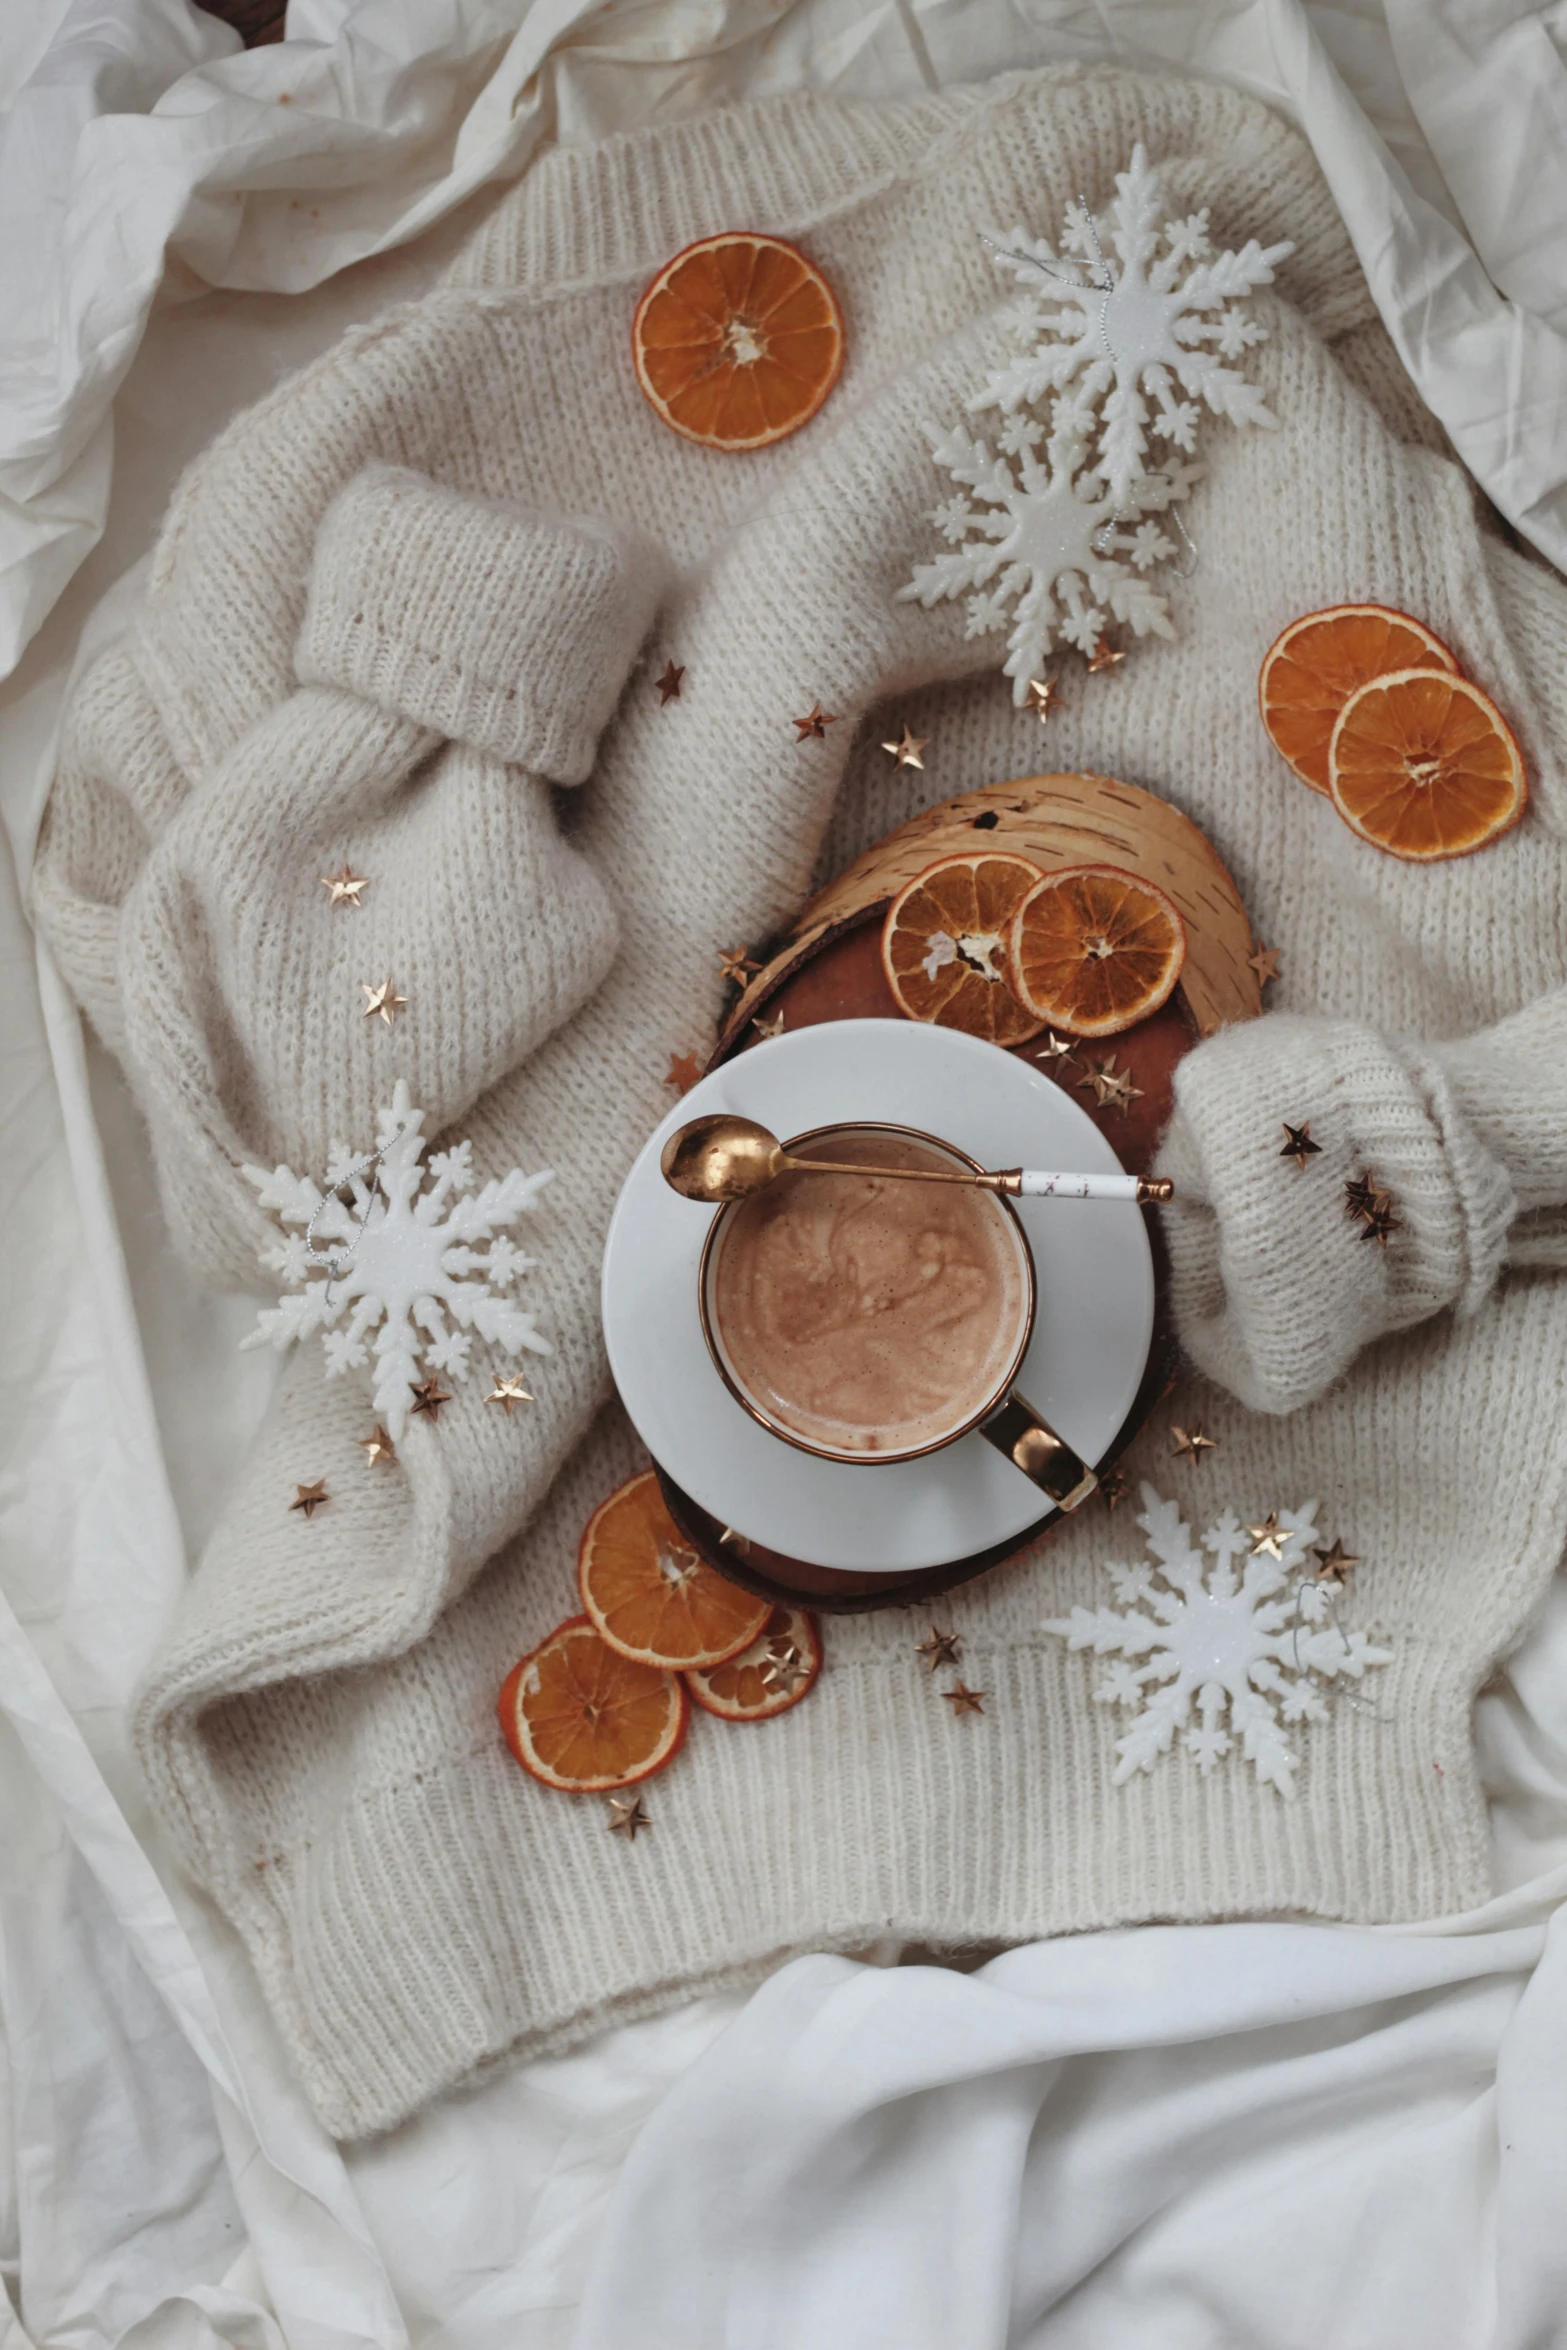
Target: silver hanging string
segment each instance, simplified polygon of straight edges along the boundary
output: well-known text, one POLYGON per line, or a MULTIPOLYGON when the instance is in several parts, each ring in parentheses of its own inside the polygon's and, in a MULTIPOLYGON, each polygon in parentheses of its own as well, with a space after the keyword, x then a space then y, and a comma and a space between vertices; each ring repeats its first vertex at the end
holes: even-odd
MULTIPOLYGON (((375 1169, 402 1132, 401 1127, 397 1133, 349 1168, 325 1190, 307 1225, 305 1237, 306 1261, 313 1266, 324 1266, 328 1274, 322 1304, 330 1306, 332 1285, 344 1277, 351 1267, 374 1200, 374 1191, 346 1248, 322 1251, 315 1246, 314 1236, 317 1223, 327 1207, 359 1177, 375 1169)), ((340 1204, 351 1206, 352 1198, 340 1204)))
MULTIPOLYGON (((1302 1602, 1308 1581, 1322 1590, 1330 1622, 1347 1656, 1352 1654, 1351 1644, 1338 1618, 1336 1599, 1330 1586, 1318 1578, 1308 1578, 1303 1575, 1296 1580, 1292 1632, 1292 1654, 1296 1673, 1303 1675, 1310 1669, 1302 1664, 1299 1652, 1299 1640, 1303 1623, 1302 1602)), ((1378 1719, 1384 1718, 1378 1706, 1349 1687, 1344 1674, 1340 1672, 1325 1680, 1325 1692, 1335 1700, 1342 1699, 1351 1709, 1378 1719)))

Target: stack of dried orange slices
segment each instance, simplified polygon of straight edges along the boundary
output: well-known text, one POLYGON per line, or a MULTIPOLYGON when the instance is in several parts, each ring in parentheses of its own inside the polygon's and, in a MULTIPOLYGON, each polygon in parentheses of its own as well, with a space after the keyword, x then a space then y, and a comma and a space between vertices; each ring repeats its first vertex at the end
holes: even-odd
POLYGON ((1045 874, 1028 859, 994 851, 945 857, 914 877, 896 896, 883 923, 883 971, 900 1009, 911 1019, 952 1027, 1007 1048, 1024 1042, 1048 1026, 1079 1038, 1103 1038, 1128 1029, 1163 1006, 1178 981, 1187 950, 1184 924, 1172 900, 1146 879, 1110 865, 1073 865, 1045 874))
POLYGON ((501 1690, 498 1711, 507 1743, 523 1768, 546 1785, 571 1792, 605 1793, 635 1784, 664 1768, 680 1750, 689 1726, 692 1705, 730 1722, 764 1721, 789 1710, 808 1694, 821 1669, 822 1650, 818 1623, 805 1609, 778 1606, 744 1592, 709 1567, 683 1540, 664 1503, 651 1469, 615 1490, 590 1518, 579 1550, 578 1581, 584 1612, 563 1622, 513 1668, 501 1690))
POLYGON ((1328 797, 1358 836, 1402 860, 1435 861, 1465 855, 1497 839, 1519 821, 1529 796, 1519 743, 1492 700, 1461 673, 1455 655, 1427 627, 1404 613, 1374 604, 1339 605, 1303 616, 1284 629, 1265 655, 1259 678, 1259 704, 1264 726, 1278 750, 1304 784, 1328 797))

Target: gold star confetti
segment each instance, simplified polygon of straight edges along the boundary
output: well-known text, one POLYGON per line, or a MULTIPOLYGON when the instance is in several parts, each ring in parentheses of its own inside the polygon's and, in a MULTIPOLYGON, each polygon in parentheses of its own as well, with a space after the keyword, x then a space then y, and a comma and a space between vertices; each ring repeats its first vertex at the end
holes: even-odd
POLYGON ((837 722, 836 714, 824 711, 817 701, 804 718, 795 718, 791 722, 796 729, 797 744, 809 739, 822 739, 828 726, 837 722))
POLYGON ((366 1000, 362 1014, 367 1018, 378 1016, 390 1027, 394 1024, 396 1016, 406 1005, 408 999, 396 990, 393 980, 389 977, 378 986, 360 982, 366 1000))
POLYGON ((789 1641, 770 1643, 760 1671, 764 1686, 779 1696, 792 1697, 811 1676, 810 1668, 798 1649, 789 1641))
POLYGON ((369 884, 369 877, 356 875, 346 861, 338 874, 321 876, 321 884, 330 894, 330 905, 335 907, 341 904, 360 905, 362 892, 369 884))
POLYGON ((1347 1553, 1340 1539, 1336 1538, 1331 1549, 1315 1548, 1313 1555, 1319 1563, 1315 1579, 1321 1582, 1331 1582, 1341 1586, 1345 1583, 1348 1571, 1362 1562, 1358 1555, 1347 1553))
POLYGON ((1199 1462, 1203 1451, 1217 1448, 1217 1441, 1207 1436, 1200 1428, 1188 1429, 1172 1423, 1169 1431, 1174 1441, 1171 1450, 1171 1457, 1189 1459, 1195 1464, 1199 1462))
POLYGON ((959 1661, 962 1644, 962 1637, 954 1631, 942 1631, 931 1623, 926 1639, 916 1645, 916 1654, 924 1658, 931 1673, 948 1666, 955 1666, 959 1661))
POLYGON ((1345 1181, 1345 1214, 1352 1219, 1367 1217, 1371 1214, 1379 1201, 1388 1197, 1376 1184, 1373 1174, 1369 1171, 1364 1175, 1345 1181))
POLYGON ((668 1070, 663 1082, 683 1095, 698 1083, 702 1074, 701 1067, 695 1054, 670 1054, 668 1070))
POLYGON ((1403 1221, 1394 1210, 1389 1195, 1381 1194, 1365 1217, 1361 1233, 1362 1240, 1374 1239, 1385 1251, 1390 1234, 1401 1227, 1403 1221))
POLYGON ((748 955, 742 947, 718 950, 720 973, 723 980, 743 989, 749 979, 760 969, 760 965, 748 955))
POLYGON ((1125 1469, 1114 1467, 1100 1475, 1098 1491, 1112 1514, 1130 1490, 1130 1480, 1125 1469))
POLYGON ((668 660, 662 673, 654 682, 660 697, 661 707, 666 706, 671 700, 680 698, 683 678, 685 673, 684 667, 668 660))
POLYGON ((1047 1031, 1045 1039, 1033 1047, 1035 1057, 1041 1064, 1052 1064, 1070 1060, 1074 1047, 1072 1041, 1060 1037, 1053 1031, 1047 1031))
POLYGON ((902 729, 901 739, 885 741, 880 745, 884 751, 893 757, 898 767, 909 767, 923 771, 923 760, 920 754, 931 739, 915 737, 905 722, 902 729))
POLYGON ((1287 1139, 1278 1154, 1281 1158, 1293 1159, 1299 1169, 1304 1169, 1310 1156, 1320 1154, 1322 1146, 1311 1138, 1309 1120, 1297 1128, 1284 1121, 1282 1129, 1287 1139))
POLYGON ((731 1526, 724 1526, 719 1537, 720 1546, 733 1548, 741 1556, 748 1556, 751 1546, 750 1539, 731 1526))
POLYGON ((1257 1525, 1250 1525, 1245 1529, 1252 1538, 1252 1555, 1266 1555, 1278 1560, 1282 1558, 1282 1548, 1289 1538, 1289 1530, 1281 1527, 1277 1511, 1272 1511, 1264 1523, 1257 1525))
POLYGON ((608 1809, 613 1816, 607 1822, 609 1832, 625 1836, 633 1844, 639 1831, 650 1829, 654 1823, 645 1808, 639 1794, 626 1798, 608 1797, 608 1809))
POLYGON ((295 1496, 288 1506, 290 1511, 300 1511, 308 1521, 317 1508, 328 1504, 330 1497, 325 1480, 321 1479, 309 1485, 297 1484, 295 1496))
POLYGON ((1275 950, 1256 941, 1247 960, 1261 987, 1280 977, 1279 957, 1275 950))
POLYGON ((1117 1070, 1115 1054, 1099 1056, 1096 1064, 1086 1065, 1075 1081, 1081 1086, 1093 1091, 1100 1107, 1114 1107, 1123 1112, 1129 1111, 1132 1099, 1142 1097, 1143 1089, 1134 1084, 1129 1072, 1117 1070))
POLYGON ((397 1457, 392 1440, 383 1426, 378 1423, 369 1437, 359 1440, 365 1452, 368 1466, 394 1463, 397 1457))
POLYGON ((500 1403, 509 1419, 513 1403, 533 1403, 536 1399, 527 1388, 521 1375, 497 1376, 494 1386, 485 1399, 487 1403, 500 1403))
POLYGON ((1061 692, 1056 677, 1052 675, 1043 679, 1034 678, 1029 680, 1027 707, 1035 711, 1042 724, 1048 724, 1051 713, 1061 700, 1061 692))
POLYGON ((943 1700, 953 1706, 955 1719, 967 1714, 983 1714, 987 1691, 970 1689, 961 1679, 951 1689, 942 1693, 943 1700))
POLYGON ((759 1016, 753 1017, 752 1026, 757 1035, 769 1039, 777 1038, 786 1032, 785 1015, 781 1009, 770 1019, 764 1019, 759 1016))
POLYGON ((1113 646, 1107 638, 1100 638, 1087 664, 1089 674, 1098 674, 1113 670, 1127 658, 1125 650, 1113 646))
POLYGON ((435 1377, 414 1386, 412 1391, 414 1398, 412 1409, 415 1416, 428 1416, 437 1420, 440 1409, 452 1400, 451 1392, 442 1390, 435 1377))

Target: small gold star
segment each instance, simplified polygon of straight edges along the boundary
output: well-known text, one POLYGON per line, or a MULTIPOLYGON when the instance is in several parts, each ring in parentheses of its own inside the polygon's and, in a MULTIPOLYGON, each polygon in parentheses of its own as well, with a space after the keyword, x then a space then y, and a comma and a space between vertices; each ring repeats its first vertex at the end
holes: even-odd
POLYGON ((718 1539, 721 1546, 734 1548, 740 1556, 749 1555, 751 1546, 750 1539, 731 1526, 724 1526, 718 1539))
POLYGON ((1125 660, 1127 656, 1124 649, 1114 647, 1106 637, 1102 637, 1096 645, 1087 665, 1089 674, 1097 674, 1112 670, 1125 660))
POLYGON ((810 1668, 798 1649, 789 1641, 770 1643, 760 1669, 763 1685, 776 1694, 791 1698, 811 1677, 810 1668))
POLYGON ((1061 1038, 1053 1031, 1047 1031, 1045 1039, 1034 1047, 1035 1058, 1042 1063, 1056 1063, 1070 1059, 1074 1048, 1072 1041, 1061 1038))
POLYGON ((1373 1173, 1368 1170, 1364 1175, 1345 1181, 1345 1213, 1350 1219, 1369 1218, 1380 1202, 1390 1202, 1390 1196, 1377 1185, 1373 1173))
POLYGON ((1112 1513, 1130 1490, 1130 1480, 1125 1470, 1119 1467, 1113 1467, 1100 1475, 1098 1491, 1112 1513))
POLYGON ((683 1095, 698 1083, 702 1073, 700 1065, 695 1055, 687 1054, 671 1054, 664 1083, 683 1095))
POLYGON ((1190 1459, 1194 1463, 1199 1462, 1203 1451, 1217 1448, 1217 1441, 1205 1435, 1199 1427, 1191 1430, 1172 1423, 1169 1431, 1174 1440, 1170 1457, 1190 1459))
POLYGON ((797 744, 809 739, 822 739, 828 726, 837 722, 836 715, 823 710, 817 701, 804 718, 794 718, 791 722, 796 729, 797 744))
POLYGON ((441 1390, 438 1379, 432 1378, 414 1386, 412 1391, 414 1398, 412 1409, 415 1416, 428 1416, 437 1420, 440 1409, 452 1400, 450 1392, 441 1390))
POLYGON ((898 767, 909 767, 923 771, 923 761, 920 755, 930 739, 915 737, 905 722, 902 729, 901 739, 883 742, 881 746, 884 751, 893 757, 898 767))
POLYGON ((962 1644, 962 1637, 954 1631, 941 1631, 931 1623, 926 1640, 916 1645, 916 1654, 926 1659, 930 1673, 948 1666, 955 1666, 959 1661, 962 1644))
POLYGON ((720 973, 723 980, 743 989, 749 979, 760 969, 760 965, 748 955, 742 947, 718 950, 720 973))
POLYGON ((1373 1239, 1385 1250, 1391 1233, 1401 1227, 1402 1220, 1393 1209, 1389 1195, 1381 1194, 1365 1217, 1361 1234, 1362 1240, 1373 1239))
POLYGON ((785 1033, 786 1026, 784 1013, 781 1009, 770 1019, 763 1020, 759 1015, 753 1018, 752 1027, 759 1036, 769 1039, 774 1039, 785 1033))
POLYGON ((300 1511, 308 1521, 316 1509, 327 1504, 331 1498, 324 1479, 308 1485, 296 1485, 295 1497, 288 1506, 290 1511, 300 1511))
POLYGON ((1336 1538, 1331 1549, 1315 1548, 1313 1555, 1319 1563, 1315 1580, 1343 1585, 1349 1570, 1361 1563, 1359 1556, 1347 1552, 1340 1539, 1336 1538))
POLYGON ((1128 1111, 1132 1100, 1142 1096, 1143 1090, 1134 1084, 1129 1072, 1116 1070, 1116 1055, 1099 1055, 1096 1065, 1086 1066, 1076 1081, 1080 1086, 1093 1091, 1099 1106, 1128 1111))
POLYGON ((387 1464, 395 1462, 396 1454, 392 1440, 383 1426, 378 1423, 369 1437, 359 1440, 367 1455, 367 1465, 387 1464))
POLYGON ((1246 960, 1254 972, 1261 987, 1280 977, 1279 957, 1276 950, 1257 942, 1246 960))
POLYGON ((625 1799, 613 1797, 608 1798, 608 1808, 613 1815, 607 1823, 609 1832, 625 1836, 633 1844, 640 1830, 649 1829, 654 1823, 646 1811, 639 1794, 625 1799))
POLYGON ((513 1403, 530 1403, 536 1400, 527 1388, 521 1375, 497 1376, 494 1386, 485 1399, 487 1403, 500 1403, 509 1419, 513 1403))
POLYGON ((370 1018, 378 1015, 389 1027, 393 1025, 398 1012, 406 1006, 407 998, 396 990, 393 980, 389 977, 378 986, 361 982, 362 991, 367 1000, 363 1008, 363 1017, 370 1018))
POLYGON ((666 706, 671 700, 680 698, 685 668, 669 659, 662 673, 654 682, 660 697, 661 707, 666 706))
POLYGON ((1061 700, 1061 691, 1054 674, 1044 679, 1033 678, 1029 681, 1027 706, 1036 712, 1042 724, 1047 724, 1052 711, 1061 700))
POLYGON ((360 905, 362 890, 369 885, 369 877, 356 875, 346 861, 338 874, 321 877, 321 884, 330 894, 330 905, 335 907, 341 904, 360 905))
POLYGON ((1289 1530, 1281 1527, 1277 1511, 1272 1511, 1264 1523, 1248 1526, 1246 1530, 1252 1537, 1252 1555, 1267 1555, 1277 1560, 1282 1558, 1282 1548, 1289 1538, 1289 1530))
POLYGON ((951 1689, 942 1693, 944 1701, 952 1705, 955 1719, 967 1714, 984 1714, 984 1698, 988 1695, 988 1691, 971 1689, 960 1679, 951 1689))
POLYGON ((1284 1121, 1282 1129, 1286 1136, 1286 1143, 1277 1154, 1282 1158, 1293 1159, 1299 1169, 1304 1169, 1310 1156, 1320 1154, 1322 1146, 1311 1138, 1309 1120, 1297 1128, 1284 1121))

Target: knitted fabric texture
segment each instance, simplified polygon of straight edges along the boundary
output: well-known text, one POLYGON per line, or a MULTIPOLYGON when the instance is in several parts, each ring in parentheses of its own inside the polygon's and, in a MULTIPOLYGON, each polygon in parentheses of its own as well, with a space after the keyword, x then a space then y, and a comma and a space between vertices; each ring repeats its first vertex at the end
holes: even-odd
POLYGON ((367 1392, 299 1349, 140 1697, 136 1732, 151 1791, 183 1854, 244 1934, 309 2094, 339 2134, 378 2130, 503 2051, 539 2052, 818 1947, 1009 1940, 1154 1917, 1437 1917, 1485 1897, 1489 1838, 1468 1727, 1473 1692, 1519 1635, 1558 1561, 1567 1477, 1562 1231, 1567 1185, 1567 591, 1495 538, 1396 365, 1327 192, 1300 140, 1251 100, 1201 84, 1069 70, 883 109, 806 96, 552 155, 492 212, 442 290, 354 335, 231 427, 180 487, 141 612, 77 692, 35 875, 39 921, 145 1109, 175 1239, 210 1282, 260 1288, 257 1253, 273 1237, 241 1162, 323 1170, 334 1144, 364 1148, 399 1076, 443 1137, 470 1136, 480 1177, 551 1164, 527 1299, 557 1347, 521 1414, 485 1409, 480 1382, 369 1469, 367 1392), (1343 1707, 1303 1730, 1297 1799, 1176 1752, 1122 1786, 1090 1663, 1040 1627, 1103 1598, 1103 1567, 1138 1538, 1097 1504, 949 1603, 986 1714, 954 1721, 900 1612, 828 1622, 826 1669, 806 1704, 760 1727, 702 1721, 648 1798, 657 1827, 629 1849, 595 1804, 534 1785, 504 1751, 493 1704, 507 1667, 574 1606, 574 1549, 589 1510, 641 1457, 611 1396, 598 1325, 598 1258, 619 1181, 663 1111, 670 1053, 706 1050, 723 999, 715 949, 777 930, 812 883, 930 800, 1039 768, 1042 757, 1151 786, 1205 827, 1284 968, 1276 1012, 1189 1055, 1166 1148, 1183 1190, 1169 1223, 1176 1305, 1195 1369, 1130 1458, 1200 1524, 1318 1500, 1318 1524, 1357 1553, 1352 1620, 1391 1652, 1372 1716, 1343 1707), (928 451, 1007 347, 982 232, 1103 199, 1140 138, 1179 211, 1206 205, 1215 242, 1295 240, 1250 368, 1282 429, 1212 429, 1187 517, 1201 561, 1176 600, 1177 642, 1143 644, 1106 677, 1071 661, 1046 743, 956 609, 897 602, 947 488, 928 451), (1273 755, 1252 715, 1260 656, 1285 620, 1348 596, 1402 605, 1433 626, 1509 713, 1534 777, 1525 822, 1484 854, 1436 868, 1407 867, 1364 844, 1273 755), (665 430, 626 363, 630 316, 652 270, 687 241, 740 223, 798 238, 840 290, 850 328, 845 377, 818 420, 772 450, 720 457, 665 430), (1384 1256, 1344 1214, 1344 1182, 1370 1168, 1404 1217, 1384 1256), (319 878, 345 859, 370 878, 361 909, 328 906, 319 878), (394 1030, 363 1016, 362 988, 391 976, 408 1002, 394 1030), (1220 1439, 1198 1469, 1169 1458, 1170 1418, 1220 1439), (878 747, 904 721, 932 742, 921 777, 878 747), (1286 1118, 1324 1146, 1303 1171, 1277 1157, 1286 1118), (333 1499, 309 1520, 287 1508, 296 1483, 325 1475, 333 1499), (819 701, 838 723, 797 746, 789 721, 819 701), (686 674, 666 705, 651 677, 671 658, 686 674))

